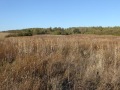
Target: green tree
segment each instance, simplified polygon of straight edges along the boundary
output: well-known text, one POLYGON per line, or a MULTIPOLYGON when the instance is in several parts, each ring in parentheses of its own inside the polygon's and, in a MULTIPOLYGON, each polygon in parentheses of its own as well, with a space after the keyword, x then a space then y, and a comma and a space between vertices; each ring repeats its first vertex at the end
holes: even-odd
POLYGON ((76 27, 73 31, 74 34, 80 34, 82 32, 77 28, 76 27))

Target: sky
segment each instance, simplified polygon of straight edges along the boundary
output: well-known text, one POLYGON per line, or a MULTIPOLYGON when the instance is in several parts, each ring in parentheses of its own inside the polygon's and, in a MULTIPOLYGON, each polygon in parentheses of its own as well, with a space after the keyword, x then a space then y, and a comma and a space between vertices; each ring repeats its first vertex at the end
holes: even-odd
POLYGON ((90 26, 101 26, 105 27, 110 26, 120 26, 120 0, 0 0, 0 30, 10 30, 14 29, 33 28, 40 28, 57 27, 61 27, 65 28, 72 27, 80 27, 85 26, 83 27, 90 26))

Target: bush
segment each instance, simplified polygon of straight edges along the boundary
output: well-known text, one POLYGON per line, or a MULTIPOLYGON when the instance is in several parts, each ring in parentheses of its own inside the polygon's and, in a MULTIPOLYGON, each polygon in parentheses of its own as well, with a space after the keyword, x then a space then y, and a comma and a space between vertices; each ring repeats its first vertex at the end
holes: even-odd
POLYGON ((9 34, 4 37, 16 37, 18 35, 14 33, 10 34, 9 34))
POLYGON ((76 27, 73 31, 73 34, 81 34, 81 31, 77 28, 76 27))

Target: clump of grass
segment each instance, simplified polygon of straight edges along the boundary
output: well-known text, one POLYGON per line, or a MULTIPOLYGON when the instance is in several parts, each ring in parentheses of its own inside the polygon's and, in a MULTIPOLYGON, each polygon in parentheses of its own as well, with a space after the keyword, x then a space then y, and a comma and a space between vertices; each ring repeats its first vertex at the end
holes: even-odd
POLYGON ((14 89, 21 90, 21 89, 26 90, 77 90, 119 90, 120 88, 119 80, 120 70, 119 64, 120 62, 120 40, 119 42, 120 37, 114 36, 108 36, 86 35, 72 35, 66 36, 47 35, 43 36, 23 37, 16 37, 6 38, 5 40, 1 41, 0 42, 0 90, 16 90, 14 89))

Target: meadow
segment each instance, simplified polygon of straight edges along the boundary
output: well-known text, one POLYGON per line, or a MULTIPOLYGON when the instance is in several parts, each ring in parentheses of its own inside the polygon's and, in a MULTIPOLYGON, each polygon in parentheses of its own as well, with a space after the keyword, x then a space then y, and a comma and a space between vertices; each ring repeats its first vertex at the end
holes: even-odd
POLYGON ((120 90, 120 37, 118 36, 104 35, 84 35, 80 34, 82 35, 38 35, 30 36, 18 37, 14 37, 4 38, 4 39, 0 41, 0 90, 120 90))

